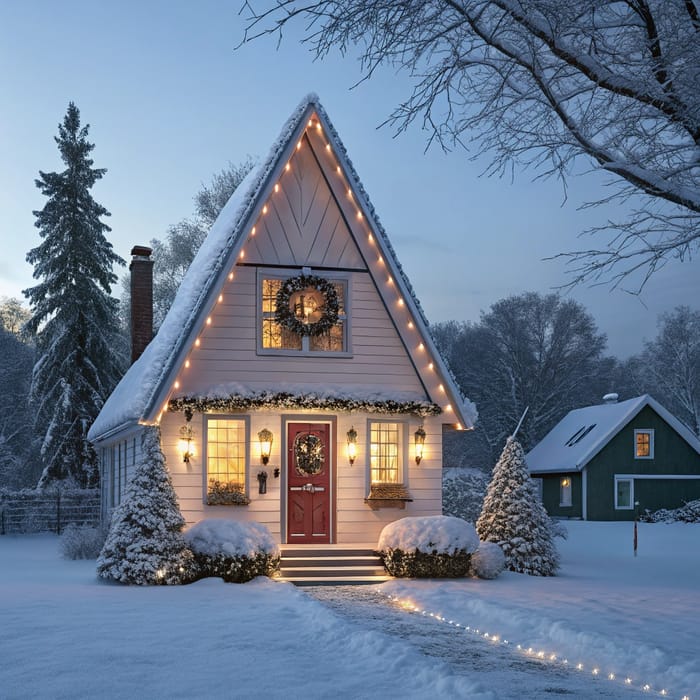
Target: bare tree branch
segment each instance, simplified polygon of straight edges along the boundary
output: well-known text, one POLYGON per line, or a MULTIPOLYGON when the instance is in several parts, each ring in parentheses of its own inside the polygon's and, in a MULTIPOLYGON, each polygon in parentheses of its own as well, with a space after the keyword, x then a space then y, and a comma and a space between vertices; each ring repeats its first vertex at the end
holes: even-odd
POLYGON ((629 218, 591 231, 612 234, 604 248, 585 249, 565 254, 571 263, 572 283, 609 281, 615 286, 628 277, 641 278, 640 288, 659 267, 672 259, 687 259, 700 247, 700 18, 695 0, 464 0, 306 0, 270 0, 266 7, 247 1, 244 6, 249 22, 243 41, 251 41, 267 33, 281 37, 286 26, 299 20, 306 22, 304 39, 320 59, 332 51, 360 50, 363 79, 369 79, 380 66, 389 64, 410 74, 414 90, 385 121, 400 133, 418 119, 431 132, 427 143, 438 142, 445 150, 459 144, 491 159, 485 173, 502 176, 517 164, 534 168, 537 177, 556 176, 565 184, 575 162, 583 156, 613 177, 616 192, 593 203, 635 201, 629 218))

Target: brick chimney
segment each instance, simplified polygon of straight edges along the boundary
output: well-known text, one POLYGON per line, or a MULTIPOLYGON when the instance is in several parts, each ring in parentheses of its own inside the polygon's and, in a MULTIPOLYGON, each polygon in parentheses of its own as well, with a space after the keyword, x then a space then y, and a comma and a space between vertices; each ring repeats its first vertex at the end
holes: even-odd
POLYGON ((153 249, 143 246, 134 246, 131 251, 132 259, 130 264, 131 282, 130 286, 131 296, 131 360, 132 364, 138 359, 153 337, 153 261, 150 257, 153 249))

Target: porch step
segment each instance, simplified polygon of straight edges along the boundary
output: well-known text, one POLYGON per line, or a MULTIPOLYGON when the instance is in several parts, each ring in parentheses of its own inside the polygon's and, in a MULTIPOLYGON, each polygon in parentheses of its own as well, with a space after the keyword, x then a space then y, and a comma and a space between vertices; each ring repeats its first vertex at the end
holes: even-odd
POLYGON ((281 550, 280 576, 278 580, 291 582, 297 585, 332 585, 380 583, 391 579, 386 573, 380 558, 369 546, 354 547, 343 545, 282 545, 281 550))

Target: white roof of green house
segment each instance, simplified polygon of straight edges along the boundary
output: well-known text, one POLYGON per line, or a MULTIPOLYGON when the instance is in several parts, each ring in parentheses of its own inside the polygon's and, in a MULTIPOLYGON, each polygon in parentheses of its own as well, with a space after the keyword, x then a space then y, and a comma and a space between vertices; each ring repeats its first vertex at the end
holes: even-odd
POLYGON ((563 473, 580 471, 643 409, 648 405, 700 454, 700 442, 685 425, 648 394, 623 401, 590 406, 570 411, 525 457, 531 474, 563 473))
MULTIPOLYGON (((431 370, 438 379, 439 392, 393 392, 390 396, 377 387, 324 386, 321 396, 317 387, 285 383, 284 392, 292 394, 297 403, 313 399, 310 405, 317 408, 325 402, 394 402, 434 406, 438 398, 449 407, 451 418, 448 422, 470 429, 476 420, 476 408, 461 393, 457 384, 441 357, 430 334, 428 323, 410 284, 396 257, 395 252, 337 133, 316 95, 311 94, 304 99, 292 114, 260 167, 252 170, 235 191, 215 222, 185 276, 172 306, 155 337, 125 375, 105 404, 88 434, 90 440, 99 441, 137 424, 155 424, 171 400, 179 398, 173 387, 174 378, 207 315, 213 307, 230 268, 236 261, 250 234, 250 227, 265 205, 275 184, 312 116, 317 120, 328 140, 327 148, 334 153, 358 208, 357 216, 366 221, 391 281, 415 324, 411 323, 411 332, 419 334, 419 344, 402 337, 408 355, 414 357, 418 353, 431 359, 431 370)), ((207 397, 216 398, 223 395, 247 397, 254 391, 233 375, 226 384, 208 389, 207 397)), ((270 385, 268 391, 281 390, 270 385)))

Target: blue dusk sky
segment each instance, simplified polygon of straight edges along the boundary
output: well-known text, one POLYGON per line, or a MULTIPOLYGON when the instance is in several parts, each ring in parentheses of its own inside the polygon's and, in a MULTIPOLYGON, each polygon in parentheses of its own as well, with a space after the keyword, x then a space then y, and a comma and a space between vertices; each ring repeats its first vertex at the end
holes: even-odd
MULTIPOLYGON (((572 178, 565 202, 561 185, 554 180, 532 182, 533 172, 517 171, 513 180, 481 177, 488 160, 473 160, 465 150, 425 149, 428 136, 419 123, 396 138, 390 127, 377 128, 412 88, 407 75, 387 69, 351 90, 361 76, 356 57, 335 54, 318 62, 298 40, 303 27, 288 32, 278 50, 275 38, 266 37, 236 50, 246 26, 240 0, 94 2, 83 0, 1 0, 0 5, 0 232, 4 248, 0 263, 0 296, 21 296, 21 290, 35 284, 24 256, 41 241, 32 213, 46 202, 33 182, 40 172, 64 169, 53 138, 71 100, 79 107, 83 123, 89 123, 95 166, 107 168, 107 175, 93 188, 93 197, 111 212, 109 238, 118 254, 127 260, 132 246, 165 237, 167 227, 192 214, 194 193, 225 166, 251 156, 263 159, 290 113, 307 93, 317 93, 342 139, 430 321, 474 321, 498 299, 526 291, 547 292, 568 282, 563 261, 543 259, 576 248, 592 247, 589 240, 576 238, 582 230, 620 215, 614 207, 580 211, 579 205, 605 194, 604 179, 597 173, 572 178)), ((696 261, 669 264, 649 282, 641 298, 608 287, 578 288, 569 294, 590 311, 609 340, 608 351, 623 358, 642 349, 643 340, 655 337, 657 315, 682 303, 698 308, 700 264, 696 261)))

